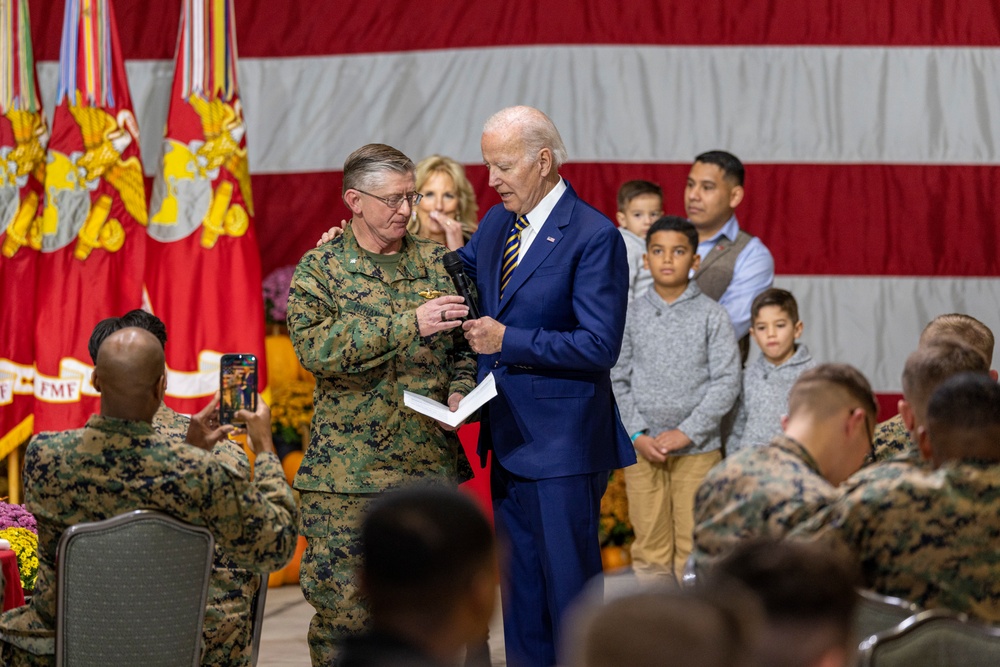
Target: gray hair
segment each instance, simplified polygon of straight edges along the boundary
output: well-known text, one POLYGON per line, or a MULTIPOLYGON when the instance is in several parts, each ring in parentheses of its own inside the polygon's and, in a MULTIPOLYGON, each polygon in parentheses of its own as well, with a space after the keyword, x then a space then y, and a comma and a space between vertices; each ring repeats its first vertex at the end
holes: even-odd
POLYGON ((357 189, 370 190, 377 185, 380 175, 389 172, 406 175, 414 174, 415 166, 412 160, 400 151, 390 146, 383 144, 368 144, 356 150, 348 156, 344 164, 344 171, 343 194, 349 189, 357 189))
POLYGON ((551 150, 555 170, 568 160, 568 153, 559 132, 549 117, 538 109, 527 106, 515 106, 503 109, 490 116, 484 125, 483 134, 514 130, 519 130, 525 153, 529 155, 535 155, 545 147, 551 150))

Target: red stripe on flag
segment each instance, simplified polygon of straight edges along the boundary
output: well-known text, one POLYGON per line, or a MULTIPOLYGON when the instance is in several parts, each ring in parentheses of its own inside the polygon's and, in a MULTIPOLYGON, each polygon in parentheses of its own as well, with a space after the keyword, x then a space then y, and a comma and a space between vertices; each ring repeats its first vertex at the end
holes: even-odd
POLYGON ((898 414, 898 401, 903 398, 902 394, 888 393, 877 393, 876 397, 878 404, 878 412, 877 421, 882 422, 898 414))
MULTIPOLYGON (((894 165, 795 165, 751 164, 747 166, 746 199, 738 209, 739 219, 748 231, 761 237, 774 255, 778 274, 794 275, 1000 276, 1000 238, 994 215, 1000 208, 1000 166, 894 165), (945 221, 962 221, 960 231, 945 221)), ((341 201, 342 173, 325 173, 254 175, 253 184, 264 275, 277 267, 296 263, 325 230, 350 214, 341 201)), ((582 197, 613 219, 618 186, 624 181, 639 178, 661 183, 665 193, 665 212, 683 215, 683 192, 689 164, 570 163, 560 170, 582 197)), ((478 194, 481 215, 499 199, 488 186, 485 168, 474 164, 466 170, 478 194)))
MULTIPOLYGON (((427 4, 402 1, 345 4, 342 0, 315 0, 311 2, 275 2, 271 0, 239 0, 236 19, 241 57, 295 56, 520 45, 617 44, 701 46, 711 45, 996 46, 1000 41, 1000 5, 993 0, 885 2, 847 0, 819 5, 807 2, 751 0, 737 7, 726 0, 702 0, 698 2, 587 2, 549 3, 532 0, 509 0, 501 4, 470 1, 427 4)), ((125 57, 141 59, 172 58, 181 0, 115 0, 125 57)), ((59 34, 64 0, 30 0, 38 60, 58 59, 59 34)))

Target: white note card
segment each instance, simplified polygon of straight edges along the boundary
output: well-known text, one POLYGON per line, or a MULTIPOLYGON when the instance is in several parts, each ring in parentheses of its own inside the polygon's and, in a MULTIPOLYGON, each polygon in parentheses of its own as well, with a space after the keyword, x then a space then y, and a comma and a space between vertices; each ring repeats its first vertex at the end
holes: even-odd
POLYGON ((446 405, 425 396, 404 390, 404 404, 412 410, 453 427, 461 423, 483 405, 497 395, 494 376, 491 372, 477 387, 460 401, 458 409, 453 413, 446 405))

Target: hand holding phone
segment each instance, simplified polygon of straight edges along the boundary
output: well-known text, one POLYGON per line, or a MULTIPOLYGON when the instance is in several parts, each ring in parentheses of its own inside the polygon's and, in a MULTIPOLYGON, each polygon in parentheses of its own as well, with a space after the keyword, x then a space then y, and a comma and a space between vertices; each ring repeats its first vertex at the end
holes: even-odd
POLYGON ((221 357, 220 368, 220 392, 219 419, 221 424, 243 423, 237 417, 237 412, 241 410, 256 412, 257 408, 257 358, 251 354, 226 354, 221 357))

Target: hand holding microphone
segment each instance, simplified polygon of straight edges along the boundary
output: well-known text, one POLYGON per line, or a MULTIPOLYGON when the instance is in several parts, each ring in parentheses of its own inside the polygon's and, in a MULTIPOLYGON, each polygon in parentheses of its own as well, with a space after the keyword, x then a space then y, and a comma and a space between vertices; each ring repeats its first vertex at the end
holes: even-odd
POLYGON ((457 252, 451 251, 444 255, 443 262, 445 269, 451 277, 458 295, 464 298, 465 304, 469 309, 468 319, 478 319, 480 316, 477 305, 472 295, 471 281, 465 273, 462 261, 457 252))

